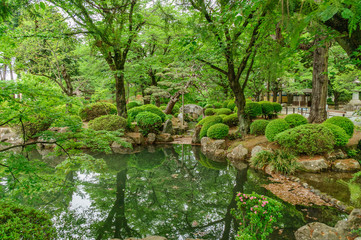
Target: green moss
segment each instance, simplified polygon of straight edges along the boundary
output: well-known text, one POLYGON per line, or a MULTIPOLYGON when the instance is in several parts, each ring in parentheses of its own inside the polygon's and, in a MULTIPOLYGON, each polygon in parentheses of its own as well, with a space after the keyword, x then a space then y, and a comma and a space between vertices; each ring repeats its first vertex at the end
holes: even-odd
POLYGON ((310 155, 318 154, 322 154, 328 152, 332 150, 335 144, 335 140, 331 130, 330 130, 325 126, 321 124, 306 124, 290 129, 278 134, 274 139, 285 149, 300 154, 304 153, 310 155))
POLYGON ((116 114, 117 112, 116 106, 113 104, 106 102, 98 102, 96 103, 90 104, 86 106, 80 110, 79 115, 83 121, 89 121, 94 119, 103 115, 109 115, 116 114))
POLYGON ((127 120, 117 115, 106 115, 102 116, 90 121, 88 127, 89 125, 89 128, 97 131, 101 130, 114 131, 121 129, 125 129, 127 125, 127 120))
POLYGON ((0 234, 2 240, 26 239, 39 240, 49 240, 56 239, 56 231, 52 224, 50 216, 40 211, 13 203, 7 201, 1 200, 0 203, 0 234))
POLYGON ((211 126, 207 131, 207 136, 213 139, 225 139, 223 138, 227 137, 229 131, 229 127, 226 125, 222 123, 218 123, 211 126))
POLYGON ((272 142, 277 134, 278 134, 290 128, 288 123, 283 119, 278 119, 271 121, 267 126, 265 131, 265 135, 268 140, 272 142))
POLYGON ((265 120, 261 119, 262 120, 256 120, 251 123, 250 128, 250 133, 256 135, 265 135, 265 132, 266 128, 270 121, 265 120))
POLYGON ((307 119, 303 116, 299 114, 290 114, 285 117, 285 120, 290 126, 292 128, 305 124, 309 123, 308 122, 307 119))
POLYGON ((330 123, 338 126, 344 129, 346 133, 350 136, 350 139, 353 135, 354 131, 354 126, 353 122, 349 119, 345 117, 337 116, 330 118, 325 121, 326 123, 330 123))

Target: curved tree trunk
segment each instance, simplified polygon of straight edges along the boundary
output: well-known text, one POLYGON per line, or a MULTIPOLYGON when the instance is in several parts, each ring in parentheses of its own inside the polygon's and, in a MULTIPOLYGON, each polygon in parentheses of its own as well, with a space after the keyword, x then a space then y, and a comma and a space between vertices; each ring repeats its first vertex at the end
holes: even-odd
POLYGON ((326 36, 317 36, 315 40, 315 44, 320 45, 314 50, 313 61, 313 68, 312 91, 312 98, 310 115, 308 119, 309 123, 320 123, 326 120, 327 118, 326 104, 327 100, 328 76, 328 57, 329 43, 325 42, 326 36))

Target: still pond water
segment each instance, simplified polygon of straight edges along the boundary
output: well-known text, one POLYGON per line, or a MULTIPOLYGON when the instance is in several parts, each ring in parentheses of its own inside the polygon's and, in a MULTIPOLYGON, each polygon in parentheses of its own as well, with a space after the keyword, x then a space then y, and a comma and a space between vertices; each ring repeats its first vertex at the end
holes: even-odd
MULTIPOLYGON (((262 173, 246 167, 239 171, 226 163, 214 162, 204 156, 198 147, 186 145, 172 145, 174 146, 150 147, 133 154, 94 154, 95 157, 104 159, 108 168, 105 172, 99 173, 88 171, 70 173, 68 177, 70 181, 79 183, 74 190, 68 193, 60 193, 45 206, 41 207, 53 216, 53 220, 57 228, 59 239, 103 239, 135 237, 143 237, 151 235, 165 236, 169 239, 182 240, 187 238, 218 239, 227 240, 234 239, 237 225, 230 212, 236 205, 234 200, 237 192, 250 193, 254 192, 277 198, 261 186, 269 182, 267 177, 262 173)), ((300 227, 315 220, 332 225, 347 215, 334 209, 319 207, 297 207, 284 203, 283 217, 280 230, 276 230, 270 239, 294 239, 293 233, 300 227)))

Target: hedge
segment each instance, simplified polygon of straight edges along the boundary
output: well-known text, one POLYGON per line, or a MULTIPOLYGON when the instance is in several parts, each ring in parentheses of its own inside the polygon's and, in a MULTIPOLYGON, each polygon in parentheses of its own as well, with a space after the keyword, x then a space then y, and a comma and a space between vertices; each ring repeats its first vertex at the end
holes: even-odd
POLYGON ((229 130, 229 126, 226 125, 222 123, 218 123, 211 126, 207 131, 207 136, 213 139, 225 139, 223 138, 227 137, 229 130))
POLYGON ((101 130, 114 131, 121 129, 125 129, 127 125, 127 120, 117 115, 105 115, 103 116, 102 116, 90 121, 88 125, 89 128, 97 131, 101 130))
POLYGON ((277 134, 278 134, 290 128, 289 124, 283 119, 278 119, 271 121, 267 126, 265 131, 265 135, 268 140, 272 142, 277 134))
POLYGON ((145 111, 140 113, 136 116, 136 121, 138 126, 141 130, 143 134, 143 135, 147 135, 149 133, 158 133, 162 126, 163 121, 162 120, 157 114, 150 112, 145 111))

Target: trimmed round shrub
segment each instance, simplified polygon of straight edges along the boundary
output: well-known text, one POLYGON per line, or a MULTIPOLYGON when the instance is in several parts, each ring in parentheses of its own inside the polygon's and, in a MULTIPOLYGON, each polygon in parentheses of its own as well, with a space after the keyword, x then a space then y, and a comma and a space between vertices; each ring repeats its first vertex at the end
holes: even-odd
POLYGON ((94 119, 103 115, 108 115, 117 114, 117 109, 115 105, 111 103, 105 102, 98 102, 96 103, 90 104, 86 106, 80 110, 79 115, 83 121, 89 121, 94 119))
POLYGON ((219 108, 221 109, 216 109, 214 110, 217 115, 223 115, 221 114, 228 115, 232 113, 232 111, 228 108, 219 108))
POLYGON ((251 123, 250 128, 250 133, 256 135, 265 135, 265 132, 267 125, 271 122, 266 120, 260 119, 262 120, 256 120, 251 123))
POLYGON ((333 124, 324 122, 322 125, 329 129, 333 134, 335 141, 335 146, 344 146, 347 144, 350 137, 345 131, 345 130, 338 126, 333 124))
POLYGON ((136 121, 138 126, 141 130, 144 135, 146 135, 149 133, 157 133, 162 126, 163 121, 162 120, 157 114, 150 112, 145 111, 147 112, 142 112, 137 115, 136 117, 136 121))
POLYGON ((214 108, 213 104, 206 104, 204 108, 214 108))
POLYGON ((2 240, 24 239, 43 240, 47 240, 56 239, 56 230, 53 226, 51 220, 51 216, 48 215, 41 211, 36 210, 32 208, 23 206, 8 201, 0 200, 0 231, 2 240))
POLYGON ((270 121, 266 128, 265 133, 266 138, 270 141, 274 141, 275 136, 280 133, 290 128, 289 124, 283 119, 275 119, 277 120, 270 121))
POLYGON ((203 125, 208 122, 213 121, 217 122, 218 123, 222 123, 223 121, 222 117, 218 116, 220 115, 216 115, 214 116, 210 116, 206 117, 200 121, 199 121, 197 125, 203 125))
POLYGON ((227 109, 228 108, 233 111, 236 106, 236 103, 234 101, 230 101, 227 105, 227 109))
POLYGON ((132 108, 140 106, 140 105, 142 105, 137 102, 130 102, 126 105, 127 109, 127 110, 132 109, 132 108))
POLYGON ((205 115, 208 116, 214 115, 215 113, 215 109, 211 108, 207 108, 205 111, 205 115))
POLYGON ((133 108, 128 111, 128 118, 132 121, 136 120, 137 115, 142 112, 151 112, 159 116, 162 120, 162 122, 164 122, 166 118, 166 114, 159 108, 156 106, 151 104, 147 104, 142 106, 136 107, 133 108))
POLYGON ((234 100, 225 100, 222 104, 222 108, 227 108, 227 107, 229 103, 230 102, 234 100))
POLYGON ((335 145, 335 141, 334 137, 332 133, 328 128, 321 124, 308 124, 304 125, 301 125, 297 127, 287 130, 279 134, 274 138, 281 146, 290 151, 300 154, 304 153, 310 155, 318 154, 322 154, 331 151, 335 145))
POLYGON ((272 103, 274 110, 275 113, 278 113, 282 111, 282 105, 281 104, 276 102, 272 102, 272 103))
POLYGON ((261 104, 262 108, 262 114, 266 116, 272 115, 274 112, 274 108, 272 103, 270 102, 262 101, 264 102, 258 102, 261 104))
POLYGON ((204 122, 201 129, 200 134, 200 139, 202 139, 202 138, 207 136, 207 132, 210 127, 218 123, 222 123, 222 118, 218 116, 220 118, 216 118, 210 119, 204 122))
POLYGON ((103 116, 102 116, 90 121, 88 125, 89 128, 97 131, 101 130, 114 131, 121 129, 125 129, 127 124, 127 120, 117 115, 105 115, 103 116))
POLYGON ((307 119, 303 116, 299 114, 290 114, 288 115, 284 118, 285 120, 290 126, 292 128, 305 124, 309 123, 308 122, 307 119))
POLYGON ((327 123, 333 124, 338 126, 344 129, 346 133, 350 136, 350 139, 353 135, 354 131, 354 126, 353 122, 349 119, 345 117, 337 116, 330 118, 325 121, 327 123))
POLYGON ((224 117, 223 119, 223 123, 231 127, 233 126, 237 126, 239 122, 238 116, 237 113, 235 113, 224 117))
POLYGON ((261 104, 260 104, 256 102, 246 102, 245 109, 245 113, 251 118, 255 118, 260 115, 262 114, 262 108, 261 104))
POLYGON ((218 102, 213 104, 215 109, 216 107, 217 109, 222 108, 222 104, 218 102))
POLYGON ((229 126, 226 125, 222 123, 218 123, 211 126, 207 131, 207 136, 213 139, 225 139, 223 138, 227 137, 229 130, 229 126))

